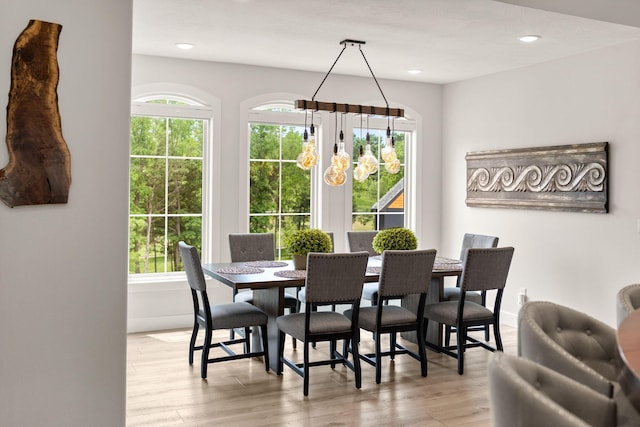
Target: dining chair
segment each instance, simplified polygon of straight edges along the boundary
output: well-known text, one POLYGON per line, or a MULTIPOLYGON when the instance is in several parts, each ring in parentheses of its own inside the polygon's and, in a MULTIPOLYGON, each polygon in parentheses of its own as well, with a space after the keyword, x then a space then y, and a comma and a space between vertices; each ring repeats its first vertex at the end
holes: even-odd
MULTIPOLYGON (((420 362, 422 377, 427 376, 427 362, 425 345, 424 316, 425 303, 436 255, 436 249, 407 251, 403 250, 386 250, 382 255, 382 264, 379 285, 379 298, 377 306, 363 307, 359 309, 358 327, 374 333, 375 353, 360 354, 360 358, 376 368, 376 384, 381 383, 381 367, 382 357, 389 356, 393 361, 398 354, 407 354, 420 362), (398 332, 413 331, 417 333, 418 345, 418 354, 398 343, 396 339, 398 332), (406 308, 397 305, 385 304, 388 300, 401 298, 408 295, 419 295, 419 300, 417 312, 413 312, 406 308), (390 340, 390 350, 382 352, 381 347, 381 338, 382 334, 389 334, 390 340)), ((344 314, 350 319, 353 314, 353 310, 347 310, 344 314)))
MULTIPOLYGON (((459 259, 461 260, 464 266, 467 250, 471 248, 495 248, 498 244, 499 238, 495 236, 482 235, 478 234, 464 233, 459 259)), ((458 276, 455 287, 445 287, 443 293, 443 301, 454 301, 459 299, 460 291, 461 276, 458 276)), ((471 291, 466 294, 466 299, 480 304, 486 307, 486 292, 479 292, 471 291)), ((445 346, 449 346, 451 334, 455 332, 455 328, 448 326, 445 329, 445 346)), ((489 326, 485 325, 480 327, 469 329, 472 330, 484 330, 485 336, 485 341, 489 341, 490 337, 489 326)))
POLYGON ((551 426, 558 427, 611 427, 617 425, 617 406, 615 401, 570 378, 558 373, 551 369, 526 359, 496 351, 489 357, 488 372, 492 422, 493 427, 510 427, 514 426, 525 427, 551 426))
POLYGON ((619 326, 628 314, 640 308, 640 284, 633 284, 624 287, 617 292, 616 305, 616 309, 617 325, 619 326))
MULTIPOLYGON (((305 304, 306 300, 305 294, 306 292, 305 288, 301 287, 296 288, 297 304, 296 313, 301 311, 302 304, 305 304)), ((334 253, 335 251, 334 238, 334 233, 332 232, 326 232, 326 234, 330 237, 331 243, 331 248, 332 248, 330 253, 334 253)), ((331 308, 335 310, 335 305, 331 308)))
MULTIPOLYGON (((232 262, 271 261, 275 260, 275 241, 273 233, 230 233, 228 237, 231 259, 232 262)), ((253 290, 245 290, 239 291, 234 288, 233 293, 233 301, 238 302, 245 302, 253 304, 253 290)), ((297 298, 285 292, 285 297, 284 306, 292 312, 297 312, 298 309, 297 298)), ((230 332, 230 339, 234 339, 235 335, 233 328, 230 332)), ((296 344, 294 340, 294 349, 296 344)))
POLYGON ((427 346, 458 359, 458 373, 463 375, 464 361, 464 352, 470 347, 482 347, 490 351, 503 350, 500 332, 499 318, 502 296, 514 251, 512 246, 502 248, 476 248, 468 249, 461 280, 460 291, 460 298, 456 301, 444 301, 426 305, 424 314, 425 318, 436 322, 455 327, 457 341, 456 346, 445 345, 441 346, 427 342, 427 346), (467 335, 470 328, 485 325, 493 325, 496 348, 492 347, 467 335), (495 291, 495 297, 493 311, 479 303, 466 299, 469 290, 482 292, 495 291))
POLYGON ((305 286, 306 292, 305 309, 303 313, 296 313, 279 316, 276 322, 279 329, 279 372, 286 365, 303 378, 303 394, 308 397, 309 387, 309 368, 329 364, 333 369, 338 362, 345 365, 355 373, 355 384, 358 390, 361 386, 361 370, 358 349, 358 313, 363 283, 365 278, 368 256, 366 252, 338 254, 314 253, 308 254, 305 286), (298 363, 284 356, 284 344, 286 334, 304 343, 303 363, 298 363), (310 361, 309 353, 311 342, 329 342, 329 358, 324 360, 310 361), (311 307, 319 305, 332 305, 338 304, 350 304, 353 311, 351 318, 332 310, 314 311, 311 307), (343 348, 350 348, 353 356, 353 363, 348 360, 348 353, 338 353, 336 346, 337 340, 345 340, 343 348))
MULTIPOLYGON (((347 231, 347 240, 350 252, 367 251, 370 256, 377 256, 378 254, 373 248, 373 240, 378 232, 379 231, 347 231)), ((372 305, 376 305, 378 298, 378 282, 369 282, 364 284, 362 299, 370 301, 372 305)))
POLYGON ((194 324, 189 346, 189 365, 193 364, 194 350, 201 350, 201 375, 203 379, 207 378, 207 368, 209 363, 263 356, 266 370, 269 371, 267 326, 268 316, 260 309, 246 302, 238 302, 211 305, 206 288, 206 284, 199 256, 196 248, 180 240, 179 250, 191 290, 194 310, 194 324), (212 343, 212 331, 222 329, 233 329, 243 327, 245 334, 244 338, 212 343), (262 338, 263 351, 251 352, 251 339, 250 333, 251 327, 260 327, 262 338), (209 358, 210 348, 220 348, 228 355, 213 358, 209 358), (200 326, 203 327, 205 335, 203 345, 195 346, 200 326), (239 343, 244 344, 244 353, 237 354, 228 346, 239 343))

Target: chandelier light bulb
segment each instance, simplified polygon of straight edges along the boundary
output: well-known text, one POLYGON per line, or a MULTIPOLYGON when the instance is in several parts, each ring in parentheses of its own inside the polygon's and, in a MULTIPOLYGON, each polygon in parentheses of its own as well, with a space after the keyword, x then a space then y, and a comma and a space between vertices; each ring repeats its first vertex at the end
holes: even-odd
POLYGON ((372 152, 370 144, 366 144, 364 156, 363 154, 362 159, 362 165, 365 170, 368 174, 373 174, 377 172, 379 167, 378 161, 372 152))
POLYGON ((345 144, 341 141, 338 145, 338 150, 336 155, 335 156, 341 168, 345 171, 349 169, 351 162, 351 158, 345 149, 345 144))
POLYGON ((386 162, 385 164, 385 168, 388 173, 393 174, 397 174, 400 170, 401 166, 400 162, 396 157, 396 159, 390 162, 386 162))
POLYGON ((301 153, 297 156, 296 161, 297 166, 304 170, 309 170, 317 163, 319 155, 315 146, 315 141, 314 128, 312 123, 311 128, 311 139, 306 130, 304 131, 302 149, 301 153))

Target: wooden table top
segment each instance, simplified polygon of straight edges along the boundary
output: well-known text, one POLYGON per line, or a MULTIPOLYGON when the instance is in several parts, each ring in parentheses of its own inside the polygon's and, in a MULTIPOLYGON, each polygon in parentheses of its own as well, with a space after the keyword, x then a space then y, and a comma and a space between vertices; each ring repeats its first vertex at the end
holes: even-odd
MULTIPOLYGON (((292 273, 292 277, 282 277, 275 274, 279 272, 286 272, 290 273, 294 271, 292 261, 282 261, 283 266, 254 268, 255 263, 249 262, 215 263, 203 264, 204 273, 229 286, 239 289, 263 289, 275 287, 297 287, 305 285, 305 275, 301 269, 297 275, 292 273), (233 274, 228 271, 235 271, 233 274)), ((432 277, 457 276, 461 274, 462 268, 461 261, 452 259, 437 257, 434 266, 432 277)), ((365 282, 374 282, 379 280, 379 270, 375 268, 381 266, 381 257, 370 257, 365 282)))

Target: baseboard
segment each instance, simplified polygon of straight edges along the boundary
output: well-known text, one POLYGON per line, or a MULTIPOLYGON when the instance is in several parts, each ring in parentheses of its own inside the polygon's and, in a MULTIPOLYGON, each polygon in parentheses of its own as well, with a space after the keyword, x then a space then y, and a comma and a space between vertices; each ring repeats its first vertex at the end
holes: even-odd
POLYGON ((144 332, 189 327, 193 327, 193 317, 192 313, 187 315, 164 316, 141 318, 129 318, 127 324, 127 333, 144 332))

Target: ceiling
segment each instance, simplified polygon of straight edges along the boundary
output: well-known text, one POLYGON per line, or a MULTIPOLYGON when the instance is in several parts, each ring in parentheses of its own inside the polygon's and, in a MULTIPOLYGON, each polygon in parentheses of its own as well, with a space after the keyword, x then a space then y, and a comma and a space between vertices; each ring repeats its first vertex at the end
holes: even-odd
MULTIPOLYGON (((489 0, 172 0, 134 0, 133 31, 133 53, 199 60, 245 64, 321 72, 326 73, 342 49, 340 40, 351 39, 366 41, 362 49, 376 77, 400 80, 440 83, 449 83, 534 64, 640 39, 640 28, 546 11, 489 0), (519 41, 518 36, 534 33, 543 36, 538 42, 527 44, 519 41), (178 50, 174 44, 179 42, 191 42, 196 46, 188 51, 178 50), (424 70, 420 75, 408 75, 409 67, 424 70)), ((356 46, 347 48, 332 72, 341 74, 365 76, 371 75, 356 46)))

